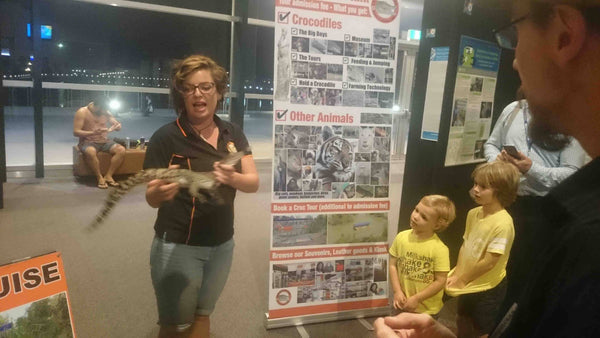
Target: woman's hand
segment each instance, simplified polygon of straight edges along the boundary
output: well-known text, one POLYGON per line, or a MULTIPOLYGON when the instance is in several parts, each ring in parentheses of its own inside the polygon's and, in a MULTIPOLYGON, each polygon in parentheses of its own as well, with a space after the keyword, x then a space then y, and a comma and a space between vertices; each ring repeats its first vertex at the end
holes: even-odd
MULTIPOLYGON (((151 207, 156 208, 160 206, 163 202, 171 200, 176 196, 179 191, 179 184, 175 182, 171 183, 165 180, 160 179, 156 179, 149 182, 147 186, 146 193, 146 201, 151 207)), ((175 169, 179 168, 179 165, 171 165, 167 168, 171 169, 175 169)))
POLYGON ((213 165, 214 172, 213 170, 213 172, 217 181, 223 184, 230 185, 228 186, 233 186, 232 181, 233 183, 233 177, 236 172, 234 166, 230 165, 219 164, 221 163, 216 161, 213 165))

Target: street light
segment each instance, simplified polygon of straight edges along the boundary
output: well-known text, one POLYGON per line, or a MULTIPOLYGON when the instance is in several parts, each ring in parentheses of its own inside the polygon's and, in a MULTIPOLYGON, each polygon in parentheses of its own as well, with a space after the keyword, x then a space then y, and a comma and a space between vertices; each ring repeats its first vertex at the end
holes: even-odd
POLYGON ((117 100, 111 100, 109 104, 111 111, 118 111, 120 109, 121 105, 121 103, 117 100))

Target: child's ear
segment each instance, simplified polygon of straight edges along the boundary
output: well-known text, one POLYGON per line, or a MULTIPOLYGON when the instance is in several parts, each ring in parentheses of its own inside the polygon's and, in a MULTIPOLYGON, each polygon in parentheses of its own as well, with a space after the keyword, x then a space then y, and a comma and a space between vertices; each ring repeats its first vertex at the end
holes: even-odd
POLYGON ((440 217, 438 217, 438 219, 436 223, 435 229, 436 231, 443 228, 446 224, 446 220, 444 218, 440 217))

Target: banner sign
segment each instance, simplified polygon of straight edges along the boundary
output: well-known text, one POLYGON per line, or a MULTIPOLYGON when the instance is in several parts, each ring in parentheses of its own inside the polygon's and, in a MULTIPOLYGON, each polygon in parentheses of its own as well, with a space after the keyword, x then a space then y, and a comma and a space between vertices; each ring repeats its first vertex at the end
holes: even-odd
POLYGON ((397 59, 396 46, 399 30, 399 0, 342 0, 320 1, 276 0, 275 21, 274 140, 269 300, 269 319, 303 316, 388 306, 387 243, 389 200, 390 150, 397 59))
POLYGON ((49 336, 56 337, 75 337, 67 290, 66 278, 60 253, 56 252, 5 265, 0 266, 0 335, 5 334, 9 337, 49 336))
POLYGON ((500 48, 494 43, 465 36, 461 36, 458 65, 453 100, 453 107, 445 160, 445 166, 450 166, 485 161, 483 147, 491 131, 493 105, 501 52, 500 48))

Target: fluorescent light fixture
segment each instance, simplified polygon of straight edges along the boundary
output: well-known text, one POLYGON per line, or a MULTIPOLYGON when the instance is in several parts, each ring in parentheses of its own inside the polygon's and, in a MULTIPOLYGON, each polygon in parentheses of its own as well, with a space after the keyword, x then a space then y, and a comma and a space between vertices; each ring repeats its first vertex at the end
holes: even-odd
POLYGON ((2 48, 0 51, 0 55, 3 56, 11 56, 10 51, 8 48, 2 48))

